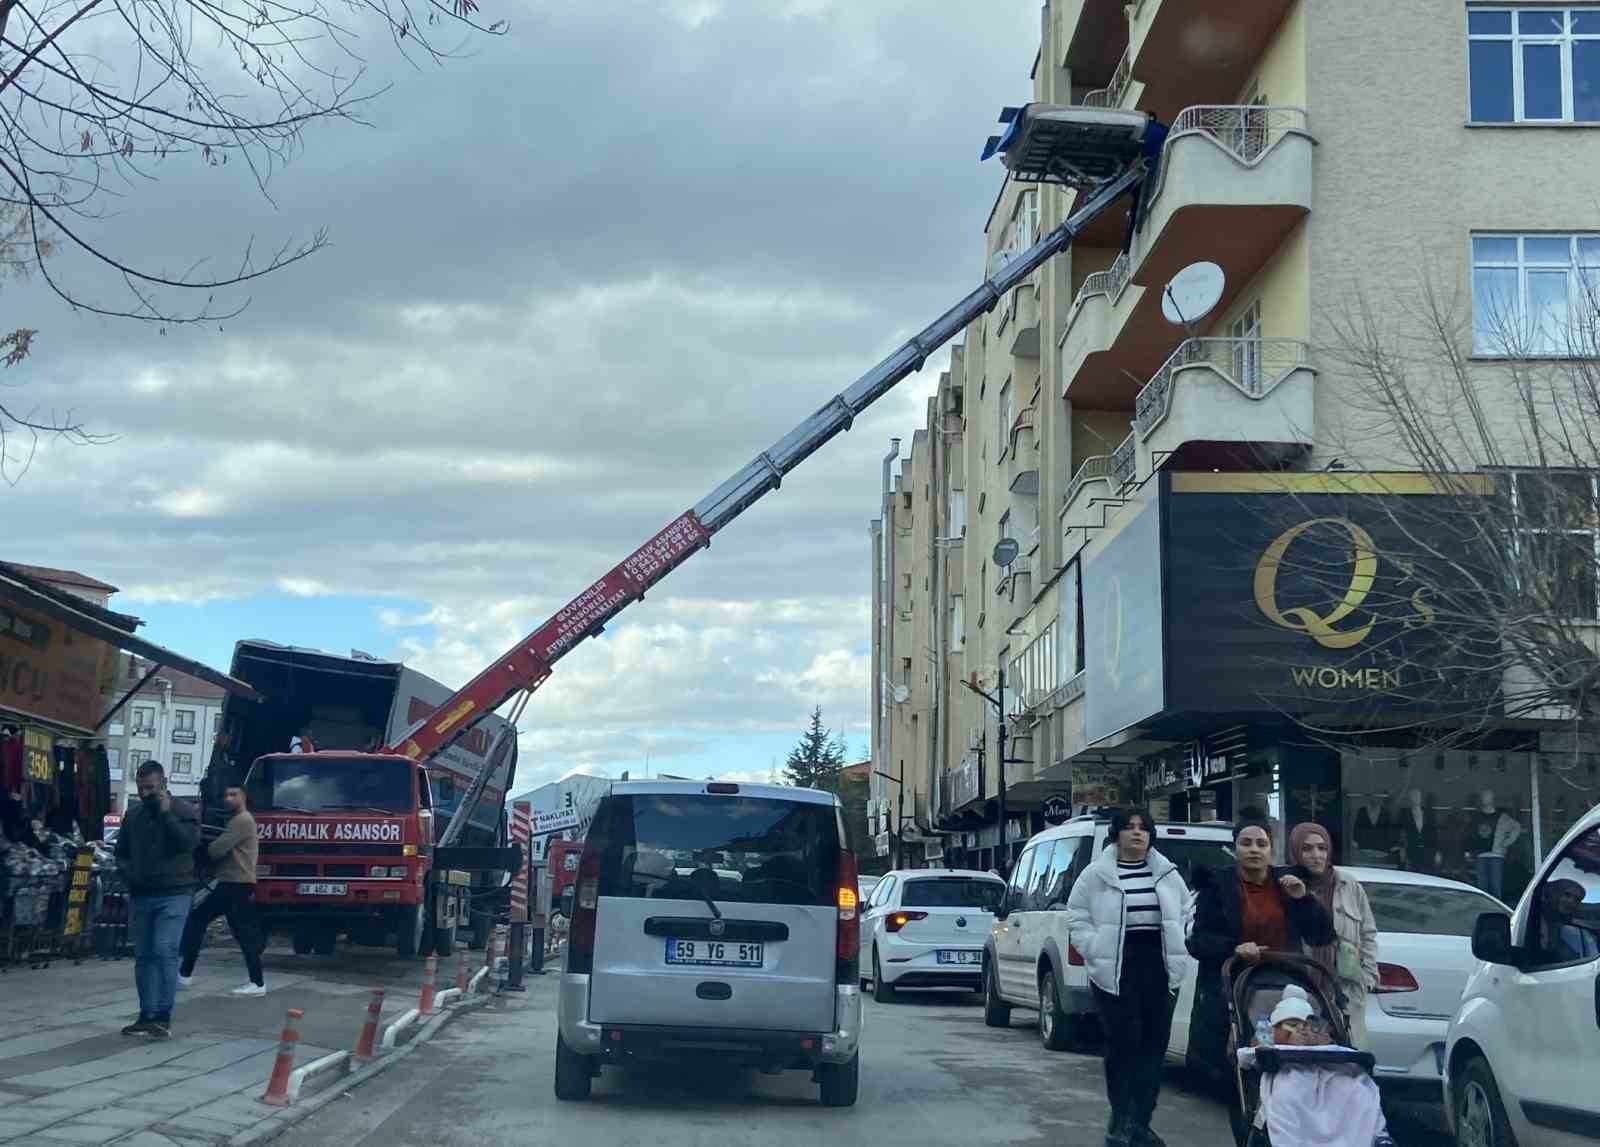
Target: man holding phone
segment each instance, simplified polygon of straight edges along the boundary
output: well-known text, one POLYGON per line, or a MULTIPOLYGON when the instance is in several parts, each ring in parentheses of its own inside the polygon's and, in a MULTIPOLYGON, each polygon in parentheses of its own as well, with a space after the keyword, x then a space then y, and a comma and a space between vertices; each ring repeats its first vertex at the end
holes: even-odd
POLYGON ((181 940, 197 883, 193 852, 200 839, 198 814, 192 805, 169 795, 163 765, 151 759, 137 767, 136 781, 139 798, 124 815, 114 851, 127 880, 130 896, 130 925, 135 953, 135 974, 140 1006, 138 1020, 122 1029, 124 1035, 168 1039, 176 994, 181 940))

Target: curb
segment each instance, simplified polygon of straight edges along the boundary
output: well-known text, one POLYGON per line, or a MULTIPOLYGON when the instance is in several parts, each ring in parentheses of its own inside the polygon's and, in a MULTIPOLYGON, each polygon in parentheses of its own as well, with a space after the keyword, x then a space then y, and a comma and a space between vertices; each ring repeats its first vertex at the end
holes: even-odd
POLYGON ((349 1074, 340 1086, 332 1087, 300 1103, 268 1116, 264 1121, 223 1141, 224 1147, 251 1147, 269 1142, 283 1134, 292 1127, 390 1066, 403 1060, 419 1047, 426 1043, 455 1017, 482 1009, 498 997, 491 995, 484 995, 460 1004, 431 1018, 404 1045, 349 1074))

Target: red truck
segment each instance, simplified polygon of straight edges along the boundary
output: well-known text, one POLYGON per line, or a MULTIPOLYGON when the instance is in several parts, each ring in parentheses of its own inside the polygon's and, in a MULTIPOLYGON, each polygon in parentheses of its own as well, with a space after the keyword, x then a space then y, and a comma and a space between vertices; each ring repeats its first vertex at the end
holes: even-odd
POLYGON ((202 789, 203 814, 220 823, 221 785, 242 778, 260 833, 256 900, 268 930, 289 934, 296 953, 330 953, 342 935, 360 945, 393 945, 400 956, 452 952, 459 932, 480 947, 493 920, 506 914, 518 853, 507 847, 504 801, 516 759, 511 722, 491 715, 425 764, 381 747, 399 738, 452 694, 446 686, 398 663, 244 640, 236 647, 231 671, 260 690, 266 703, 231 698, 225 703, 222 732, 202 789), (452 823, 473 787, 480 789, 459 829, 451 833, 452 823), (308 733, 316 752, 289 753, 291 740, 308 733))

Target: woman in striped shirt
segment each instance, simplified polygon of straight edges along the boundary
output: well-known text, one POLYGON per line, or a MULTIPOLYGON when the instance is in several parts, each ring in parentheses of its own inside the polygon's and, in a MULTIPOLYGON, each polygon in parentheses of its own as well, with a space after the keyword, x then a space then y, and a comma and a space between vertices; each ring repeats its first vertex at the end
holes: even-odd
POLYGON ((1149 1125, 1158 1100, 1174 1008, 1190 957, 1184 945, 1190 894, 1178 868, 1152 847, 1157 829, 1146 809, 1125 807, 1113 813, 1105 847, 1074 884, 1067 906, 1068 943, 1084 958, 1106 1038, 1105 1077, 1111 1116, 1105 1147, 1166 1147, 1149 1125))

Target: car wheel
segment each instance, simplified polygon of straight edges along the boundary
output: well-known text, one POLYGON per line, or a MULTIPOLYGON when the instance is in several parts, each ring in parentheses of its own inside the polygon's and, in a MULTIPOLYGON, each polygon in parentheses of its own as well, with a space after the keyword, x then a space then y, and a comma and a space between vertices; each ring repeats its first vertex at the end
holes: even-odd
POLYGON ((1484 1058, 1476 1057, 1468 1061, 1453 1082, 1453 1103, 1457 1147, 1516 1147, 1516 1139, 1510 1127, 1492 1070, 1484 1058))
POLYGON ((330 928, 321 930, 314 935, 312 950, 317 956, 331 956, 336 952, 338 931, 330 928))
POLYGON ((817 1066, 816 1074, 820 1089, 820 1103, 826 1107, 848 1107, 856 1104, 859 1084, 859 1051, 845 1063, 822 1063, 817 1066))
POLYGON ((292 936, 291 941, 292 951, 297 955, 308 955, 313 952, 315 941, 313 934, 306 932, 295 932, 292 936))
POLYGON ((556 1059, 554 1079, 554 1091, 558 1100, 570 1102, 587 1100, 591 1093, 593 1074, 588 1058, 571 1050, 558 1033, 556 1039, 556 1059))
POLYGON ((455 955, 456 937, 456 927, 452 926, 448 928, 434 928, 434 950, 439 957, 444 958, 455 955))
POLYGON ((990 1027, 1009 1027, 1012 1008, 1004 1002, 999 995, 992 960, 986 958, 983 965, 982 977, 984 1004, 984 1023, 990 1027))
POLYGON ((1060 1003, 1060 994, 1053 968, 1047 968, 1041 977, 1040 988, 1040 1035, 1044 1047, 1051 1051, 1066 1051, 1071 1043, 1072 1019, 1063 1010, 1060 1003))
POLYGON ((874 948, 872 962, 873 997, 876 1002, 883 1003, 893 1002, 895 995, 895 989, 893 985, 886 982, 882 974, 878 953, 874 948))
POLYGON ((416 957, 421 953, 426 923, 425 905, 420 903, 408 912, 403 910, 397 921, 396 953, 398 957, 407 959, 416 957))

